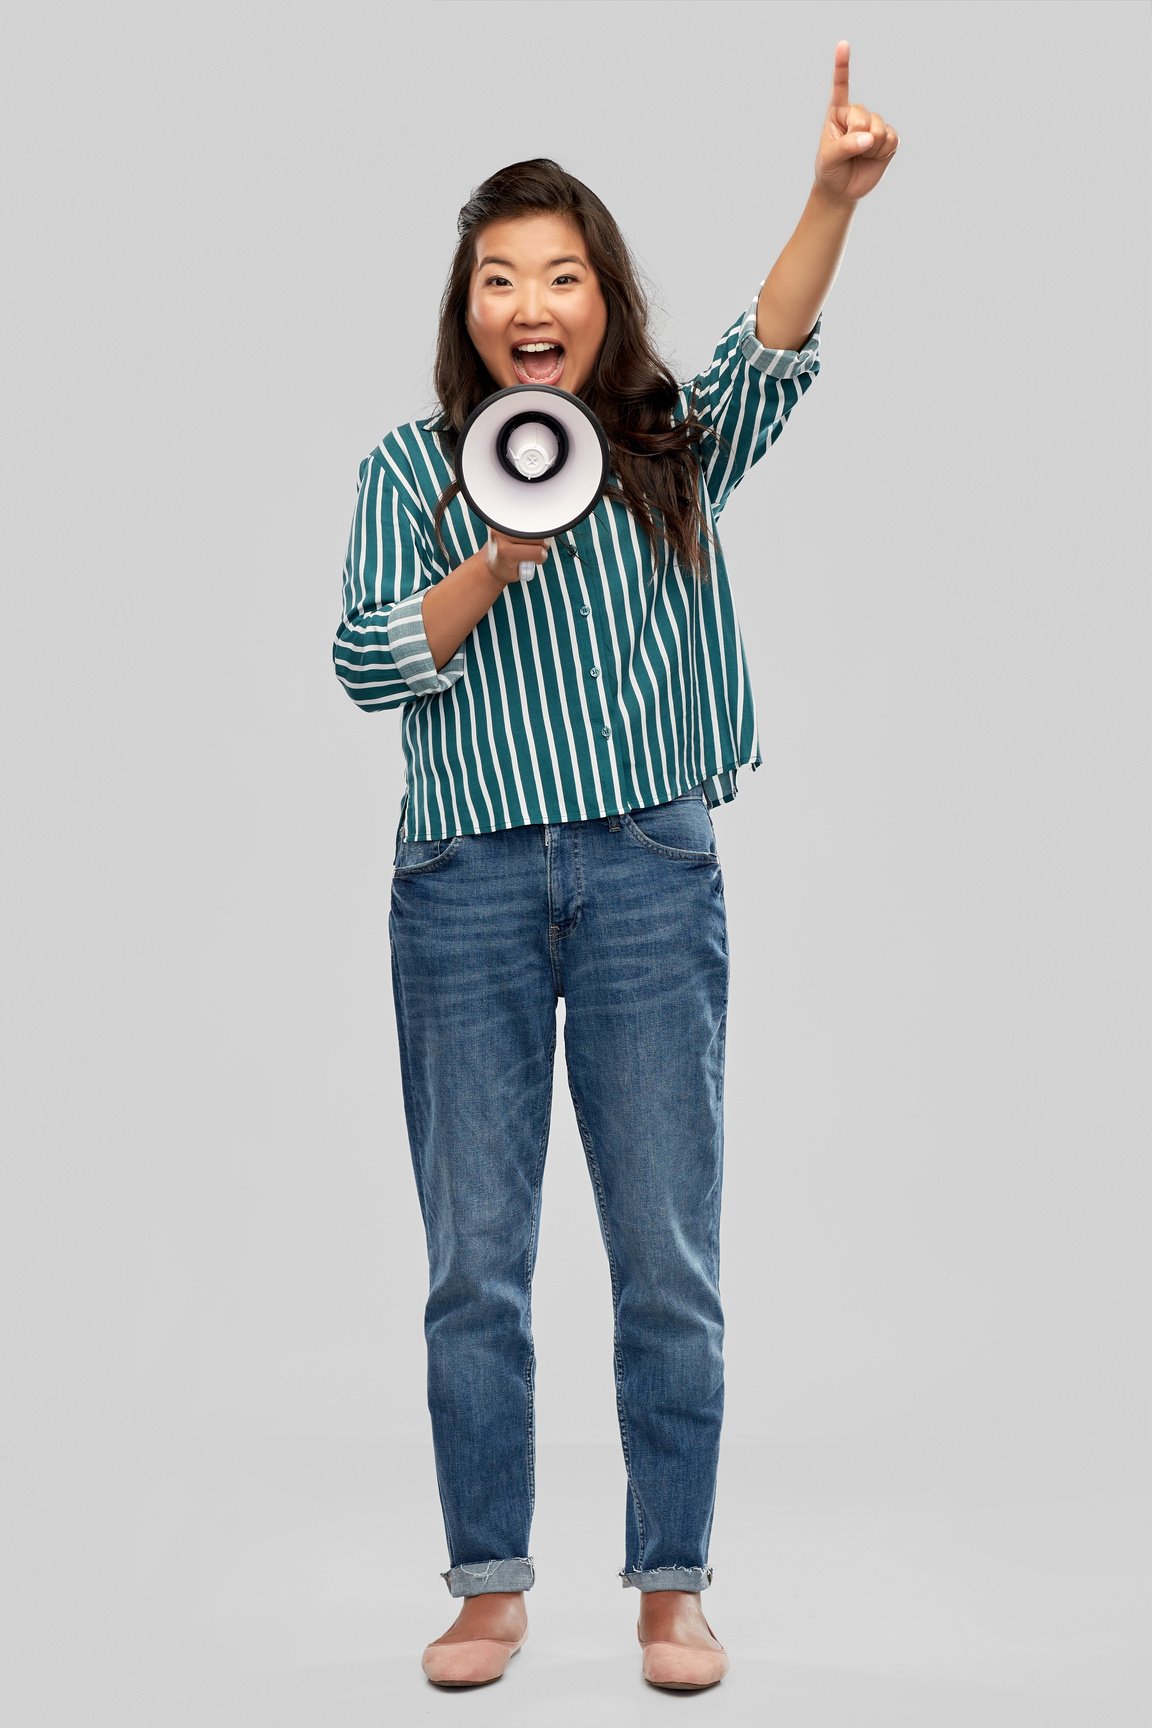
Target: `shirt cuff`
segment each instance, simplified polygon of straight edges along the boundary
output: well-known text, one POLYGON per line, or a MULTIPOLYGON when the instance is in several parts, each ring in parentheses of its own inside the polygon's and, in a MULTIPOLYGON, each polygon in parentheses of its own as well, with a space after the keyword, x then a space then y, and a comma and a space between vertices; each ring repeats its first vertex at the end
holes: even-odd
POLYGON ((758 369, 777 379, 787 379, 815 369, 818 362, 822 311, 800 350, 769 349, 760 342, 756 334, 757 310, 759 295, 763 285, 762 281, 742 321, 738 339, 739 349, 749 363, 758 369))
POLYGON ((388 645, 395 667, 411 688, 420 695, 433 694, 448 689, 462 674, 464 667, 464 648, 462 643, 450 661, 438 672, 429 647, 422 617, 423 598, 428 589, 422 587, 394 604, 388 614, 387 625, 388 645))

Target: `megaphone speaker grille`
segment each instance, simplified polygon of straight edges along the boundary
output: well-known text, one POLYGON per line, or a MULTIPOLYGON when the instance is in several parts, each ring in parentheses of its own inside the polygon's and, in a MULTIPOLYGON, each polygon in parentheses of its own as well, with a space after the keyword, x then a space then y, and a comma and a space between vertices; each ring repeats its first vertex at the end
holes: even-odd
POLYGON ((538 411, 528 411, 511 417, 504 425, 496 441, 496 455, 504 469, 519 481, 530 484, 557 476, 568 459, 569 443, 563 424, 551 415, 538 411))

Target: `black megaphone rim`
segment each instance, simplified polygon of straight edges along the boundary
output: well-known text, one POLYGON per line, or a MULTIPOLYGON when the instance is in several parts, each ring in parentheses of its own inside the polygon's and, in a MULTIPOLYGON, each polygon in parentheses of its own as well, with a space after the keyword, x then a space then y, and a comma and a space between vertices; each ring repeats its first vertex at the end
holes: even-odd
POLYGON ((535 407, 505 419, 496 440, 496 456, 505 472, 523 484, 534 485, 553 479, 563 470, 569 456, 569 439, 563 423, 553 414, 542 408, 535 407), (524 424, 542 424, 556 436, 558 448, 555 462, 547 469, 537 474, 523 474, 507 455, 507 446, 513 432, 524 424))
POLYGON ((602 467, 600 481, 591 503, 568 521, 559 524, 547 533, 528 537, 540 539, 550 538, 568 531, 593 512, 601 496, 611 468, 611 454, 608 442, 598 419, 582 399, 555 386, 518 385, 503 388, 490 394, 470 413, 460 432, 453 455, 453 462, 460 490, 471 510, 492 528, 512 538, 525 538, 523 530, 492 521, 480 507, 460 474, 459 453, 475 421, 501 399, 524 394, 543 395, 562 399, 576 408, 585 418, 596 435, 601 451, 602 467))

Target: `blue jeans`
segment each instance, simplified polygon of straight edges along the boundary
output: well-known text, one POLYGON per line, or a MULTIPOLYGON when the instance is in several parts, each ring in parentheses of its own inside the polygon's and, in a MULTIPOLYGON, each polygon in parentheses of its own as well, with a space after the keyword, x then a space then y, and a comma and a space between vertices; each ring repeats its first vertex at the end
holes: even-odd
POLYGON ((699 786, 667 803, 626 814, 410 843, 398 830, 388 927, 406 1122, 430 1263, 425 1316, 428 1402, 450 1568, 442 1574, 453 1597, 530 1588, 536 1579, 529 1544, 535 1489, 534 1355, 530 1297, 552 1096, 558 998, 564 996, 566 1069, 611 1275, 617 1408, 627 1481, 623 1584, 644 1590, 704 1590, 713 1578, 708 1559, 724 1398, 719 1256, 723 1143, 723 1090, 729 963, 723 883, 710 812, 699 786))

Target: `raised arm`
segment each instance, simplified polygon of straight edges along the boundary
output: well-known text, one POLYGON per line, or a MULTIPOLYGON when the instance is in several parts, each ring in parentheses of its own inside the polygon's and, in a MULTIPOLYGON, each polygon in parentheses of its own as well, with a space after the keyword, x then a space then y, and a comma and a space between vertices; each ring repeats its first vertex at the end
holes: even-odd
POLYGON ((800 222, 761 288, 757 304, 756 337, 766 348, 798 351, 812 329, 839 269, 856 203, 877 185, 898 148, 898 136, 879 114, 849 102, 849 42, 841 41, 836 47, 832 91, 816 161, 814 184, 800 222))

